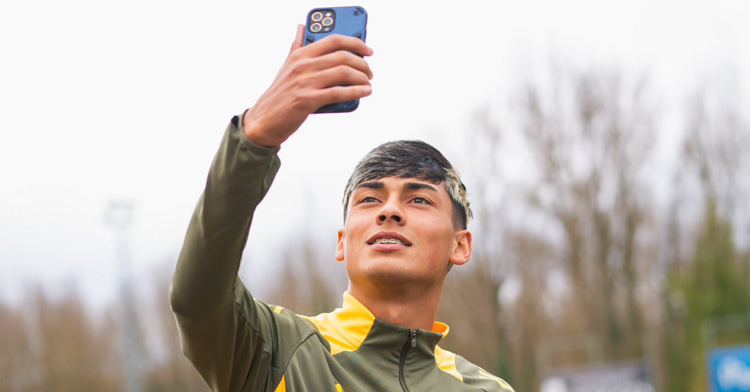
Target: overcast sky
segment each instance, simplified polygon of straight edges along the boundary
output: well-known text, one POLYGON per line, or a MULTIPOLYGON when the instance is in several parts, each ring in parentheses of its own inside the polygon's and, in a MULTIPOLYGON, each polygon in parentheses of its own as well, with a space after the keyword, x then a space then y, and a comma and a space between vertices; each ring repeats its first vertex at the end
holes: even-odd
MULTIPOLYGON (((212 2, 135 0, 126 2, 34 0, 2 3, 0 13, 0 298, 18 299, 24 285, 38 280, 51 289, 63 282, 79 282, 82 293, 95 302, 111 298, 116 280, 114 233, 102 220, 110 200, 134 200, 136 208, 131 231, 131 257, 137 276, 144 277, 161 264, 175 262, 191 212, 201 192, 208 168, 228 120, 252 104, 271 82, 285 57, 298 23, 303 23, 308 9, 332 4, 306 1, 220 1, 212 2)), ((256 214, 250 241, 250 257, 261 271, 268 254, 301 230, 327 231, 332 245, 341 220, 340 195, 351 170, 362 155, 385 140, 422 138, 450 155, 451 143, 481 104, 506 101, 529 65, 544 65, 551 56, 571 67, 604 66, 630 72, 648 72, 670 110, 679 110, 682 98, 696 86, 697 80, 733 69, 746 85, 750 66, 750 2, 746 1, 470 1, 454 2, 360 1, 369 13, 368 42, 376 53, 369 61, 374 72, 373 95, 363 100, 356 113, 315 115, 281 149, 282 168, 270 192, 256 214)))

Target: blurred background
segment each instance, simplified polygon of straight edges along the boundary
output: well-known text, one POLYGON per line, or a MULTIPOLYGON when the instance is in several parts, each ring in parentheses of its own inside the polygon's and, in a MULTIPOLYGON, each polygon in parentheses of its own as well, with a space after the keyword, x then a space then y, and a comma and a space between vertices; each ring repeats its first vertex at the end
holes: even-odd
MULTIPOLYGON (((353 114, 315 115, 281 149, 282 168, 254 220, 240 275, 257 297, 307 315, 339 307, 347 282, 344 267, 333 259, 337 230, 342 224, 341 196, 350 171, 368 150, 390 139, 423 139, 440 149, 461 172, 472 202, 475 249, 471 263, 449 273, 438 317, 452 332, 441 344, 509 381, 517 391, 748 391, 750 387, 750 118, 747 108, 750 88, 750 5, 745 1, 463 1, 458 3, 362 1, 369 14, 368 43, 372 46, 373 92, 353 114)), ((283 2, 67 1, 33 0, 0 4, 0 367, 0 391, 203 391, 208 389, 182 355, 168 300, 169 284, 191 212, 202 190, 210 162, 229 119, 251 105, 272 81, 307 10, 331 4, 292 0, 283 2)))

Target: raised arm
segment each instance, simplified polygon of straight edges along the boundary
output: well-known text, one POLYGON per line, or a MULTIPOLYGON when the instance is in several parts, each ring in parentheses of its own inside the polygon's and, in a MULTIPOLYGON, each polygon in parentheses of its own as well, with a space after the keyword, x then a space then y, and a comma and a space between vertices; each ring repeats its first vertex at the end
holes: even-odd
POLYGON ((359 98, 369 94, 369 80, 372 75, 363 59, 352 52, 365 56, 372 52, 360 40, 349 37, 330 37, 305 47, 301 46, 303 32, 300 28, 285 63, 271 86, 250 110, 242 116, 235 116, 228 126, 207 178, 206 187, 194 211, 179 258, 170 293, 171 305, 177 321, 183 350, 213 391, 243 390, 264 391, 277 380, 272 368, 274 339, 284 337, 274 334, 272 312, 255 301, 237 276, 242 254, 255 208, 265 195, 280 165, 276 152, 283 141, 296 131, 308 115, 323 105, 359 98))

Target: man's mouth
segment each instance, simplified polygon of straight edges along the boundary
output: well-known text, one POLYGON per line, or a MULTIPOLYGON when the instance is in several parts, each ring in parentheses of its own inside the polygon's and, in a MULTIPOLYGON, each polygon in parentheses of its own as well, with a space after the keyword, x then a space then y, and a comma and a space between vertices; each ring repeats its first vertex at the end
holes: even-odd
POLYGON ((376 239, 373 243, 378 244, 397 244, 404 245, 404 244, 401 240, 393 238, 378 238, 380 239, 376 239))
POLYGON ((399 245, 409 247, 412 245, 405 237, 398 233, 394 232, 379 232, 370 238, 367 243, 371 245, 379 244, 384 245, 399 245))

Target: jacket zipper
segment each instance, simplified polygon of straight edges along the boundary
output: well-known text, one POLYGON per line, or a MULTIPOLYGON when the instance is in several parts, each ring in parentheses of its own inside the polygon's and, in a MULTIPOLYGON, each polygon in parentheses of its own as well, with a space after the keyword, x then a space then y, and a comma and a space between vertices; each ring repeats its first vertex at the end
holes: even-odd
POLYGON ((399 363, 399 381, 403 391, 405 392, 409 392, 408 388, 406 384, 404 373, 404 368, 406 357, 408 352, 411 347, 416 347, 416 341, 417 333, 418 329, 412 330, 410 328, 408 338, 404 345, 402 349, 400 358, 399 363))

